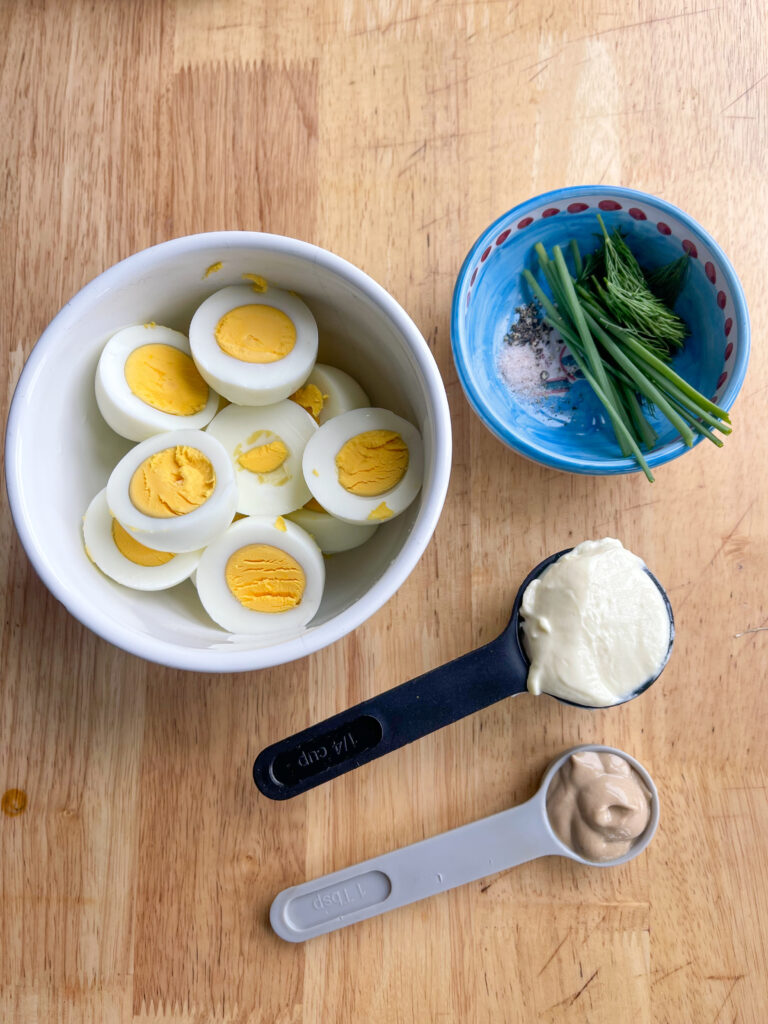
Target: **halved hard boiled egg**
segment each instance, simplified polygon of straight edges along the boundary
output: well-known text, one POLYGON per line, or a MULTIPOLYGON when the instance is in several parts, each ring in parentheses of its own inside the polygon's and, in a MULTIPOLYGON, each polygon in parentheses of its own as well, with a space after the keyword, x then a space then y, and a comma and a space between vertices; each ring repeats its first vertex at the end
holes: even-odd
POLYGON ((322 554, 313 539, 297 525, 280 517, 247 517, 234 523, 205 549, 197 567, 195 584, 201 601, 210 618, 230 633, 258 635, 271 638, 301 631, 317 612, 322 598, 325 580, 325 569, 322 554))
POLYGON ((302 473, 302 458, 305 445, 318 429, 312 417, 294 402, 285 400, 272 405, 256 407, 230 405, 220 412, 209 425, 206 432, 221 442, 232 462, 239 492, 237 511, 245 515, 277 515, 289 512, 304 504, 312 496, 302 473))
POLYGON ((266 405, 286 399, 307 379, 317 357, 318 329, 311 310, 296 296, 271 286, 256 291, 250 284, 223 288, 204 301, 194 314, 190 327, 190 342, 192 354, 201 374, 210 385, 231 402, 242 405, 266 405))
POLYGON ((324 424, 327 420, 350 410, 370 406, 370 400, 360 385, 346 372, 329 365, 316 363, 305 383, 290 396, 291 400, 302 406, 320 425, 324 424))
POLYGON ((83 521, 83 534, 87 554, 99 569, 112 579, 125 586, 144 591, 156 591, 170 588, 187 579, 195 570, 202 552, 198 550, 186 553, 175 554, 148 548, 135 539, 110 513, 105 488, 94 497, 86 512, 83 521))
POLYGON ((237 504, 237 489, 232 464, 224 448, 216 438, 201 431, 185 430, 156 435, 136 446, 121 459, 110 476, 106 490, 109 512, 134 538, 147 547, 174 553, 194 551, 206 545, 231 523, 237 504))
POLYGON ((111 337, 101 354, 96 373, 95 390, 98 407, 107 424, 120 435, 134 441, 141 441, 158 433, 179 429, 201 429, 212 419, 218 408, 218 396, 201 376, 192 358, 189 341, 186 336, 169 328, 148 323, 124 328, 111 337))
POLYGON ((315 499, 331 515, 351 523, 381 523, 403 512, 415 498, 422 484, 423 472, 423 448, 420 434, 412 424, 388 410, 377 408, 355 409, 333 418, 320 427, 307 444, 303 458, 304 477, 315 499))
POLYGON ((334 554, 357 548, 371 538, 378 528, 378 524, 370 523, 355 524, 343 521, 329 514, 312 498, 305 506, 290 513, 286 517, 309 533, 316 542, 324 554, 334 554))

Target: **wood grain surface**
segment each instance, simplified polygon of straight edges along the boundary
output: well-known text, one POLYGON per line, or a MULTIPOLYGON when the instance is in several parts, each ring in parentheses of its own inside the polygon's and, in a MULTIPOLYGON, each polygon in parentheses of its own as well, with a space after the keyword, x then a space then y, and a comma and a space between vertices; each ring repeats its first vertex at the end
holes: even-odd
POLYGON ((768 110, 768 16, 762 0, 651 0, 634 3, 430 0, 5 1, 0 4, 2 396, 5 413, 23 362, 48 321, 81 286, 112 263, 147 245, 202 229, 244 228, 286 233, 326 246, 365 269, 405 306, 427 337, 445 379, 455 431, 452 483, 438 531, 417 569, 393 599, 352 636, 298 663, 255 674, 220 677, 185 674, 142 663, 91 635, 50 596, 27 562, 4 503, 1 523, 0 792, 15 789, 0 815, 0 1021, 324 1024, 328 1022, 763 1022, 767 1020, 768 724, 765 677, 768 636, 768 483, 762 425, 768 391, 766 267, 768 110), (549 188, 588 181, 638 186, 682 206, 718 238, 744 281, 753 325, 753 355, 724 452, 705 445, 660 471, 652 488, 642 478, 580 479, 529 464, 496 442, 469 412, 449 354, 449 310, 454 279, 468 247, 491 220, 519 201, 549 188), (589 713, 528 696, 496 706, 284 806, 262 799, 249 778, 253 756, 268 742, 466 651, 503 627, 519 580, 542 556, 583 538, 614 534, 645 558, 669 590, 679 626, 676 652, 661 680, 645 698, 618 709, 589 713), (597 872, 557 859, 535 862, 302 946, 285 945, 268 928, 267 907, 280 888, 506 808, 531 795, 549 758, 580 741, 603 741, 627 749, 650 768, 662 794, 662 827, 646 855, 620 869, 597 872))

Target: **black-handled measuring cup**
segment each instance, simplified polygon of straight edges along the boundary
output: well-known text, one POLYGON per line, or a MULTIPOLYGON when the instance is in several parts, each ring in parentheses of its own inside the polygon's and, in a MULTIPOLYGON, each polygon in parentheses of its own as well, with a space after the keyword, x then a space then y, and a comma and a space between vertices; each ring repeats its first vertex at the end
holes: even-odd
MULTIPOLYGON (((253 768, 254 783, 264 795, 275 800, 284 800, 301 794, 501 700, 527 691, 528 660, 521 639, 520 606, 527 586, 552 563, 572 549, 567 548, 543 560, 528 575, 517 592, 509 624, 499 636, 485 645, 265 748, 256 758, 253 768)), ((670 623, 670 640, 666 656, 657 673, 616 704, 623 703, 638 696, 655 682, 668 661, 674 638, 674 622, 671 606, 663 587, 646 568, 665 601, 670 623)))

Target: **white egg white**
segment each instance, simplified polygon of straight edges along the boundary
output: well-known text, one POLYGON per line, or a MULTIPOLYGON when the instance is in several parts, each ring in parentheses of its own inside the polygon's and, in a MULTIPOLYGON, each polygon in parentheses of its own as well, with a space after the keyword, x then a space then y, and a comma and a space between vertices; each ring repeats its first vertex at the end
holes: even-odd
POLYGON ((320 427, 305 448, 303 459, 304 476, 313 496, 326 511, 337 518, 350 523, 380 523, 401 514, 412 502, 421 488, 423 476, 423 447, 420 433, 412 424, 388 410, 377 408, 361 408, 336 416, 320 427), (346 442, 358 434, 379 429, 395 431, 401 435, 409 450, 408 467, 402 479, 390 490, 374 496, 363 496, 350 493, 339 482, 335 457, 346 442), (387 510, 381 518, 376 514, 383 504, 387 510))
POLYGON ((154 549, 173 553, 194 551, 205 546, 230 524, 236 511, 238 493, 232 464, 224 448, 216 438, 203 431, 183 430, 156 435, 137 445, 123 457, 110 475, 106 490, 107 501, 110 512, 138 541, 154 549), (135 472, 143 462, 153 454, 180 445, 195 448, 211 461, 215 475, 215 487, 210 497, 200 506, 189 513, 169 518, 156 518, 142 513, 132 502, 129 492, 130 482, 135 472))
POLYGON ((191 350, 199 371, 209 385, 230 401, 242 405, 261 405, 272 404, 287 398, 306 380, 315 362, 318 343, 317 325, 311 312, 302 300, 291 294, 271 286, 257 293, 250 284, 224 287, 204 301, 194 314, 189 331, 191 350), (296 339, 293 349, 283 358, 271 363, 251 363, 232 357, 219 347, 215 334, 216 327, 223 316, 234 308, 252 305, 267 305, 280 310, 290 318, 296 330, 296 339))
POLYGON ((377 524, 355 524, 343 521, 327 513, 311 509, 300 508, 290 513, 286 517, 309 533, 316 542, 324 554, 334 554, 357 548, 371 538, 378 528, 377 524))
POLYGON ((305 446, 318 428, 313 418, 301 407, 292 401, 285 400, 272 405, 255 407, 231 405, 222 410, 209 425, 206 432, 212 435, 222 444, 231 460, 238 488, 237 512, 246 515, 278 515, 292 511, 305 503, 312 496, 302 473, 302 457, 305 446), (268 473, 256 473, 244 468, 238 461, 239 457, 254 448, 280 439, 287 446, 289 455, 280 467, 268 473))
POLYGON ((325 567, 321 551, 313 539, 295 523, 278 518, 253 516, 238 520, 206 548, 198 564, 195 581, 199 597, 208 615, 221 627, 231 633, 257 635, 264 638, 281 639, 300 633, 317 612, 321 601, 325 582, 325 567), (259 612, 247 608, 238 601, 227 584, 225 573, 228 560, 237 550, 251 544, 267 544, 283 550, 301 565, 306 581, 305 589, 300 603, 294 608, 278 613, 259 612))
POLYGON ((112 529, 113 518, 109 510, 105 488, 97 494, 88 507, 83 520, 83 531, 86 553, 100 570, 118 583, 137 590, 152 591, 167 589, 181 583, 194 573, 202 552, 201 550, 177 554, 167 563, 157 566, 141 566, 125 557, 114 542, 112 529))
POLYGON ((95 388, 97 404, 104 419, 115 432, 132 441, 142 441, 158 433, 181 429, 201 429, 212 419, 218 408, 218 395, 210 388, 206 405, 201 411, 187 416, 175 415, 150 406, 131 391, 125 376, 125 363, 133 351, 145 345, 154 344, 168 345, 191 356, 190 344, 186 336, 167 327, 147 324, 124 328, 111 337, 102 352, 96 371, 95 388))
POLYGON ((321 426, 330 419, 354 409, 370 406, 370 401, 364 390, 347 372, 326 364, 316 363, 305 384, 314 384, 324 396, 324 403, 317 420, 321 426))

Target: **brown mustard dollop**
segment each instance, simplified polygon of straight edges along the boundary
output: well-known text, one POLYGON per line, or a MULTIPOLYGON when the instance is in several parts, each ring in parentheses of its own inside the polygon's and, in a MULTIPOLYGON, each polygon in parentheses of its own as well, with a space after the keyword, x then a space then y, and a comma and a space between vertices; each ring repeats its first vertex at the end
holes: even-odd
POLYGON ((552 781, 547 794, 547 812, 552 827, 559 839, 576 853, 588 860, 601 862, 617 859, 629 851, 648 826, 651 814, 651 794, 639 775, 625 759, 615 754, 595 751, 583 751, 574 754, 564 763, 552 781))

